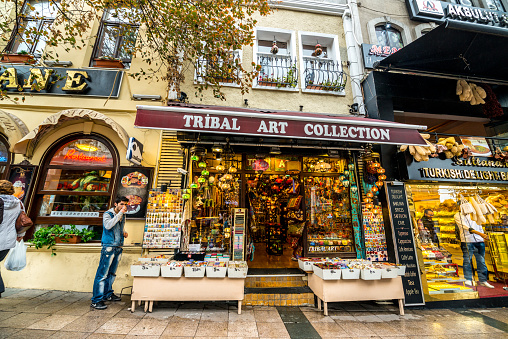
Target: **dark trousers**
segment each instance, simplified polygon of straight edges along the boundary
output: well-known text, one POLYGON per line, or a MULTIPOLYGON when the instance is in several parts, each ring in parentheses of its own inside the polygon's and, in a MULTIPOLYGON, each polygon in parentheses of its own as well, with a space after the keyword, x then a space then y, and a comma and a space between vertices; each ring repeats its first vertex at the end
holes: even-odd
MULTIPOLYGON (((9 251, 9 249, 5 249, 7 250, 1 250, 0 253, 0 263, 6 257, 9 251)), ((5 287, 0 272, 0 294, 4 292, 5 291, 5 287)))

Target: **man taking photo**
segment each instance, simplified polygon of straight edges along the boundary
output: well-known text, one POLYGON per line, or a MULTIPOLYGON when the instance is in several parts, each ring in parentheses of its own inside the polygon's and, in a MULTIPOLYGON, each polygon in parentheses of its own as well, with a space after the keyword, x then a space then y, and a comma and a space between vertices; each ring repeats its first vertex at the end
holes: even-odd
POLYGON ((125 215, 129 199, 124 196, 116 198, 114 207, 103 213, 103 231, 101 243, 102 247, 100 261, 94 281, 93 288, 93 296, 91 300, 91 307, 100 310, 108 308, 103 301, 121 301, 120 297, 114 294, 112 286, 116 276, 116 271, 121 258, 124 239, 129 235, 124 231, 125 219, 125 215))

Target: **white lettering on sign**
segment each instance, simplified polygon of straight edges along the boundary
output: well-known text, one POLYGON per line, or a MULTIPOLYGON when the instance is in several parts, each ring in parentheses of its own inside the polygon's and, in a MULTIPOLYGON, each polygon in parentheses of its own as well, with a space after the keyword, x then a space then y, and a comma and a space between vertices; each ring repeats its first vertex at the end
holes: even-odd
POLYGON ((311 124, 309 123, 304 126, 304 133, 309 136, 315 135, 316 136, 323 136, 341 138, 359 139, 390 140, 390 129, 374 128, 361 127, 349 126, 338 126, 338 130, 336 125, 329 126, 331 125, 311 124))
POLYGON ((237 126, 238 119, 234 118, 229 119, 226 117, 223 118, 219 117, 211 117, 208 115, 204 118, 204 122, 202 116, 184 115, 183 118, 185 122, 183 127, 189 127, 203 129, 208 129, 231 130, 236 130, 236 131, 240 130, 240 126, 237 126))

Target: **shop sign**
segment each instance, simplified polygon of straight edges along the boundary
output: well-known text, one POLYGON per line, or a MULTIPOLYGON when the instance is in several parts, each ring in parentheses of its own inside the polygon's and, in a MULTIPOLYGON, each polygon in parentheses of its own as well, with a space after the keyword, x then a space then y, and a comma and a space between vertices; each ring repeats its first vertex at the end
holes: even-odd
POLYGON ((417 162, 411 159, 412 157, 405 155, 401 152, 401 161, 403 157, 406 163, 399 166, 402 178, 406 180, 429 181, 461 182, 465 181, 469 182, 486 183, 508 183, 508 164, 491 158, 485 159, 486 158, 471 157, 467 159, 460 158, 452 159, 431 158, 427 161, 417 162))
POLYGON ((504 27, 508 25, 508 15, 504 13, 491 11, 476 7, 472 7, 464 6, 453 4, 448 4, 447 10, 446 17, 463 21, 472 22, 476 22, 481 24, 485 24, 504 27))
POLYGON ((383 122, 363 118, 351 119, 332 118, 328 116, 321 119, 309 118, 302 116, 280 116, 268 114, 253 113, 243 114, 236 112, 222 111, 214 114, 181 112, 176 108, 169 110, 147 108, 140 109, 139 106, 134 126, 149 128, 158 128, 170 130, 218 133, 240 135, 251 135, 269 137, 299 138, 321 140, 382 143, 387 144, 425 144, 416 129, 400 127, 408 127, 404 125, 399 127, 383 122))
POLYGON ((415 0, 415 3, 417 7, 418 13, 419 14, 426 14, 428 15, 442 17, 444 14, 443 8, 441 2, 437 1, 429 0, 415 0))
POLYGON ((363 60, 365 68, 369 68, 370 69, 374 68, 374 64, 382 60, 388 56, 396 52, 402 48, 379 45, 366 44, 362 44, 362 48, 363 60))
POLYGON ((107 97, 118 98, 123 75, 123 71, 117 70, 81 69, 57 68, 47 68, 27 66, 10 66, 0 66, 0 89, 15 93, 20 92, 34 94, 63 95, 74 95, 98 97, 107 97))
POLYGON ((127 160, 137 165, 141 165, 142 160, 143 146, 138 140, 133 137, 132 136, 129 140, 126 157, 127 160))
POLYGON ((105 155, 101 156, 95 156, 87 155, 82 152, 80 152, 75 149, 68 149, 66 153, 63 158, 65 163, 67 159, 68 160, 75 161, 80 161, 92 163, 104 163, 108 160, 105 155))
POLYGON ((406 306, 425 305, 420 274, 420 269, 418 263, 413 231, 404 184, 393 182, 386 182, 385 187, 390 217, 393 238, 397 264, 406 266, 405 274, 402 279, 405 297, 404 302, 406 306))
POLYGON ((99 212, 89 212, 71 211, 51 211, 51 216, 54 217, 99 217, 99 212))

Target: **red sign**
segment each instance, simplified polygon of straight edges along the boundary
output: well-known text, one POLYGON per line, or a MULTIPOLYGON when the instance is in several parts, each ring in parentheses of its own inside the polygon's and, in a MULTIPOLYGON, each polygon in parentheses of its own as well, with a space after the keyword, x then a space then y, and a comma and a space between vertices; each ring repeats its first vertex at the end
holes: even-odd
POLYGON ((391 46, 372 45, 369 51, 369 55, 374 55, 382 57, 386 57, 396 52, 402 48, 390 47, 391 46))
POLYGON ((427 145, 416 129, 425 129, 425 126, 409 125, 373 119, 353 117, 349 118, 344 117, 315 114, 309 114, 298 112, 271 113, 253 112, 241 112, 200 109, 188 107, 166 107, 138 106, 135 124, 138 127, 185 131, 204 132, 240 135, 250 135, 270 137, 297 138, 360 142, 369 143, 427 145))
POLYGON ((82 152, 78 152, 74 149, 69 149, 65 155, 64 157, 64 161, 67 160, 77 161, 96 162, 105 163, 107 159, 105 155, 101 156, 102 157, 86 155, 82 152))

